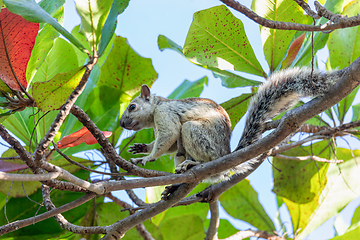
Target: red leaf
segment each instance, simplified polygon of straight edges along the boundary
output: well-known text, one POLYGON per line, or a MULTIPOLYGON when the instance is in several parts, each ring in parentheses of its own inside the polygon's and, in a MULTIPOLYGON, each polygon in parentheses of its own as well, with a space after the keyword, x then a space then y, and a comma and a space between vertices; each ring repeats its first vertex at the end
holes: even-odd
MULTIPOLYGON (((73 147, 78 145, 84 142, 88 145, 96 144, 98 142, 97 141, 89 131, 86 127, 82 127, 80 130, 62 138, 57 144, 57 146, 59 149, 67 147, 73 147)), ((112 132, 106 131, 102 131, 106 138, 110 137, 112 134, 112 132)))
POLYGON ((290 66, 296 57, 296 56, 299 51, 301 47, 305 37, 305 33, 295 39, 290 46, 288 52, 286 59, 284 60, 282 64, 282 68, 284 69, 290 66))
POLYGON ((18 164, 0 160, 0 171, 5 172, 9 172, 16 171, 28 168, 28 166, 23 164, 18 164))
POLYGON ((27 87, 26 72, 27 65, 31 55, 31 52, 34 46, 36 37, 39 29, 39 24, 35 23, 29 22, 20 16, 15 14, 5 8, 0 11, 0 79, 3 80, 12 90, 20 91, 21 89, 14 75, 14 73, 21 84, 25 89, 27 87))

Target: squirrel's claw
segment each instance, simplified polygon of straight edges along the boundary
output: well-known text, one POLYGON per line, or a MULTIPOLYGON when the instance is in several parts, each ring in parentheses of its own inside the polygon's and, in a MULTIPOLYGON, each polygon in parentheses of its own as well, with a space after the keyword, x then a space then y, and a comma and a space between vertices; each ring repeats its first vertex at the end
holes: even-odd
POLYGON ((134 145, 130 146, 128 152, 131 152, 132 154, 145 153, 147 152, 147 146, 146 144, 138 143, 134 143, 134 145))
POLYGON ((188 159, 188 160, 183 161, 183 162, 176 166, 175 171, 176 174, 182 173, 187 171, 189 169, 197 165, 201 164, 202 163, 191 160, 188 159))
POLYGON ((136 165, 140 163, 140 164, 144 166, 147 162, 150 162, 155 160, 156 159, 148 158, 148 156, 147 156, 143 158, 132 158, 131 157, 130 162, 136 165))

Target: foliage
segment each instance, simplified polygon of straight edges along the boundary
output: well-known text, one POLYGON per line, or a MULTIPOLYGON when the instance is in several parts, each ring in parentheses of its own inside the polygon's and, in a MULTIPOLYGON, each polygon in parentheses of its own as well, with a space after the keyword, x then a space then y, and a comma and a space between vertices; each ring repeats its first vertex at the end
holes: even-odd
MULTIPOLYGON (((120 137, 122 130, 119 125, 119 118, 128 104, 138 94, 142 84, 152 85, 158 76, 150 59, 140 56, 126 39, 114 33, 117 23, 117 16, 123 12, 129 4, 129 0, 104 1, 100 0, 76 0, 76 9, 81 18, 81 24, 69 32, 58 23, 64 16, 63 1, 42 0, 39 4, 32 0, 4 0, 5 7, 0 14, 0 26, 6 25, 11 17, 9 28, 1 28, 0 52, 2 56, 0 60, 1 123, 24 144, 29 152, 33 153, 53 122, 61 107, 82 80, 88 63, 95 55, 99 57, 98 62, 92 69, 87 85, 75 104, 83 109, 100 130, 108 131, 110 143, 120 151, 127 147, 130 142, 150 143, 154 138, 152 130, 142 130, 133 137, 120 137), (24 102, 34 100, 34 104, 25 108, 11 102, 21 91, 20 83, 27 91, 24 102), (19 57, 16 52, 21 52, 24 56, 19 57), (67 39, 60 38, 60 33, 67 39)), ((173 50, 199 67, 207 69, 222 82, 224 88, 252 87, 252 92, 241 94, 220 104, 228 111, 233 128, 244 117, 249 102, 259 84, 258 76, 266 77, 275 71, 289 67, 311 65, 312 45, 315 53, 326 45, 329 49, 328 70, 347 67, 360 55, 360 27, 345 28, 328 34, 319 32, 314 34, 312 44, 310 33, 269 29, 260 27, 263 54, 271 72, 267 73, 255 55, 241 20, 235 17, 226 6, 221 5, 196 12, 183 47, 162 34, 157 38, 160 51, 173 50)), ((290 157, 314 155, 325 159, 340 159, 345 161, 337 165, 317 162, 311 159, 303 161, 273 157, 273 191, 278 199, 277 211, 284 205, 291 216, 292 228, 282 229, 284 219, 271 219, 258 199, 258 193, 246 179, 221 195, 219 201, 225 212, 232 217, 246 222, 257 229, 272 232, 286 233, 291 237, 304 238, 327 220, 339 214, 360 192, 358 181, 358 164, 360 151, 336 147, 336 142, 324 140, 310 145, 296 147, 281 154, 290 157)), ((157 239, 203 239, 206 233, 208 205, 198 203, 190 205, 171 208, 144 222, 146 229, 157 239)), ((46 211, 39 203, 43 202, 40 182, 17 182, 0 181, 0 225, 31 217, 46 211)), ((103 157, 99 160, 94 155, 88 159, 89 154, 101 155, 100 146, 90 134, 74 116, 69 115, 61 126, 54 140, 69 158, 91 169, 108 166, 103 157)), ((63 214, 68 221, 76 225, 91 226, 109 225, 130 215, 123 208, 98 196, 94 199, 63 214)), ((273 20, 310 24, 311 20, 293 0, 271 1, 254 0, 251 8, 262 17, 273 20)), ((5 235, 3 239, 56 239, 64 237, 79 239, 85 236, 78 234, 72 235, 60 227, 52 217, 43 221, 5 235)), ((358 88, 324 115, 308 121, 315 125, 338 123, 344 123, 346 114, 352 114, 352 121, 359 120, 359 105, 353 104, 358 88)), ((186 80, 167 97, 173 99, 199 97, 209 80, 206 76, 193 82, 186 80)), ((6 172, 33 174, 22 161, 8 159, 19 156, 10 148, 1 155, 0 170, 6 172)), ((92 176, 85 170, 68 162, 55 151, 47 157, 47 161, 62 168, 84 180, 91 181, 92 176)), ((336 13, 353 16, 360 11, 359 1, 347 1, 343 8, 341 0, 328 0, 325 6, 336 13)), ((78 199, 85 194, 54 189, 51 193, 51 198, 57 207, 78 199)), ((354 239, 359 235, 359 207, 355 212, 349 228, 333 239, 354 239)), ((146 164, 144 168, 168 172, 175 171, 170 155, 162 157, 155 162, 146 164)), ((237 232, 236 227, 226 219, 220 219, 219 236, 224 239, 237 232)), ((158 200, 163 187, 146 188, 147 200, 158 200)), ((124 239, 140 239, 139 233, 133 229, 126 233, 124 239)), ((123 151, 118 154, 125 159, 132 157, 128 152, 123 151)), ((192 193, 198 192, 208 185, 201 183, 192 193)), ((86 238, 99 239, 101 234, 86 238)))

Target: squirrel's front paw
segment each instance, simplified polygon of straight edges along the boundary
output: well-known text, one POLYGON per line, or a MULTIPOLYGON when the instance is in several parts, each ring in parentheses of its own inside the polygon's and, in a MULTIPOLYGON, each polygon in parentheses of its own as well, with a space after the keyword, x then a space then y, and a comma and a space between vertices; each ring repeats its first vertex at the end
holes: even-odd
POLYGON ((131 152, 132 154, 145 153, 147 152, 147 146, 146 144, 138 143, 134 143, 134 145, 130 146, 128 152, 131 152))
POLYGON ((130 161, 131 162, 136 165, 140 163, 140 164, 144 166, 146 163, 147 162, 153 161, 156 159, 148 158, 148 155, 147 157, 141 158, 131 158, 130 161))

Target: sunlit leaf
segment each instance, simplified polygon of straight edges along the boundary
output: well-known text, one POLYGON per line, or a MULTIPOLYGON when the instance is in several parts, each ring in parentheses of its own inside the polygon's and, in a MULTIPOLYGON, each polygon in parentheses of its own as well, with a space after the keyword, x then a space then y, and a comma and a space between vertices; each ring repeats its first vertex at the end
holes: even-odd
POLYGON ((358 164, 359 160, 360 152, 359 150, 352 150, 341 148, 337 148, 337 158, 343 160, 346 162, 335 165, 336 164, 331 164, 327 173, 327 183, 320 196, 317 208, 312 212, 310 221, 299 234, 299 238, 303 238, 310 233, 327 220, 339 213, 345 206, 355 198, 358 197, 360 192, 358 164))
POLYGON ((35 39, 39 29, 39 24, 28 22, 20 16, 12 13, 6 9, 2 9, 0 16, 0 79, 6 83, 12 90, 20 91, 21 89, 16 79, 19 81, 22 86, 26 89, 27 85, 26 74, 26 68, 33 48, 35 43, 35 39))
MULTIPOLYGON (((359 26, 355 26, 355 27, 340 29, 331 33, 327 44, 329 49, 329 60, 332 68, 334 69, 338 68, 341 69, 348 66, 356 59, 360 56, 360 30, 359 26)), ((351 1, 348 5, 344 7, 342 14, 351 17, 357 15, 360 11, 360 5, 359 1, 351 1)))
MULTIPOLYGON (((294 160, 290 160, 278 158, 274 158, 273 161, 275 168, 273 168, 274 184, 273 192, 278 196, 281 196, 288 209, 291 216, 294 231, 303 231, 312 219, 312 214, 319 205, 319 200, 321 197, 321 192, 324 188, 327 181, 326 174, 329 164, 325 163, 317 162, 310 160, 306 161, 294 160), (278 168, 281 172, 277 170, 278 168)), ((321 141, 321 142, 305 147, 300 147, 292 149, 282 154, 289 156, 307 156, 311 153, 321 157, 330 158, 327 141, 321 141)))
POLYGON ((97 46, 100 40, 102 29, 104 25, 111 8, 113 2, 109 1, 85 0, 75 0, 76 5, 76 9, 81 18, 80 30, 86 37, 91 46, 92 50, 97 50, 97 46))
MULTIPOLYGON (((276 1, 268 0, 256 0, 252 2, 252 9, 259 15, 269 20, 278 21, 309 24, 310 22, 310 17, 303 14, 304 11, 296 2, 292 1, 280 0, 276 1)), ((264 53, 271 72, 277 69, 284 57, 291 41, 296 32, 297 31, 288 31, 273 29, 265 27, 260 27, 261 38, 262 40, 264 53)))
POLYGON ((257 192, 253 189, 248 180, 245 179, 228 190, 221 195, 220 194, 219 200, 224 209, 228 214, 237 219, 240 219, 247 222, 257 228, 266 231, 270 231, 275 230, 274 224, 266 213, 259 201, 257 192))
MULTIPOLYGON (((261 82, 254 80, 249 79, 238 75, 230 71, 220 69, 216 67, 210 67, 206 65, 204 65, 200 63, 194 63, 197 65, 204 68, 212 71, 215 77, 219 77, 223 86, 229 88, 241 87, 250 86, 256 86, 260 84, 261 84, 261 82)), ((181 46, 175 43, 175 42, 163 35, 159 35, 158 38, 158 46, 161 51, 163 51, 166 49, 174 50, 175 51, 184 57, 185 57, 181 46)))
POLYGON ((176 89, 167 97, 170 99, 182 99, 192 97, 199 97, 202 91, 203 91, 204 85, 207 85, 208 83, 208 79, 205 75, 205 77, 193 82, 186 80, 176 89))
POLYGON ((114 44, 112 50, 109 54, 105 63, 101 68, 100 83, 107 86, 120 90, 126 93, 131 96, 140 91, 141 85, 144 84, 151 86, 152 84, 158 76, 152 65, 151 59, 142 57, 135 52, 128 44, 126 38, 124 38, 117 36, 114 41, 114 44))
POLYGON ((114 34, 115 29, 117 24, 117 16, 123 12, 126 8, 128 5, 130 0, 113 0, 110 11, 102 29, 101 36, 99 44, 99 49, 98 53, 99 57, 101 57, 114 34))
POLYGON ((61 38, 57 38, 54 42, 52 47, 50 51, 46 53, 46 57, 40 68, 36 72, 33 78, 32 83, 49 81, 51 79, 57 74, 67 72, 79 67, 76 54, 72 46, 68 42, 61 38))
POLYGON ((238 19, 232 15, 228 8, 223 5, 196 12, 194 15, 194 19, 190 27, 183 50, 184 55, 191 61, 197 64, 201 64, 209 67, 213 67, 222 70, 234 70, 241 71, 261 76, 266 76, 266 75, 257 59, 245 33, 243 23, 238 19))
MULTIPOLYGON (((53 45, 55 40, 60 34, 60 33, 49 24, 45 24, 40 30, 36 38, 34 48, 33 48, 26 72, 26 77, 29 84, 30 84, 35 74, 39 68, 43 63, 45 59, 53 45)), ((44 5, 46 11, 50 11, 50 14, 55 14, 52 16, 58 19, 63 18, 64 14, 64 10, 62 6, 64 0, 58 0, 61 2, 57 5, 58 1, 52 1, 49 0, 45 1, 41 1, 39 5, 44 5)))
MULTIPOLYGON (((96 144, 98 142, 95 138, 86 127, 82 127, 81 129, 67 136, 64 136, 57 144, 58 149, 69 147, 73 147, 78 145, 82 143, 86 143, 88 145, 96 144)), ((111 136, 112 132, 104 131, 103 132, 102 132, 106 138, 107 138, 111 136)))
POLYGON ((50 80, 46 82, 38 82, 34 83, 32 91, 33 95, 38 107, 45 112, 49 110, 52 110, 60 108, 63 105, 70 94, 76 87, 79 83, 85 71, 85 67, 80 67, 65 73, 58 74, 50 80))

